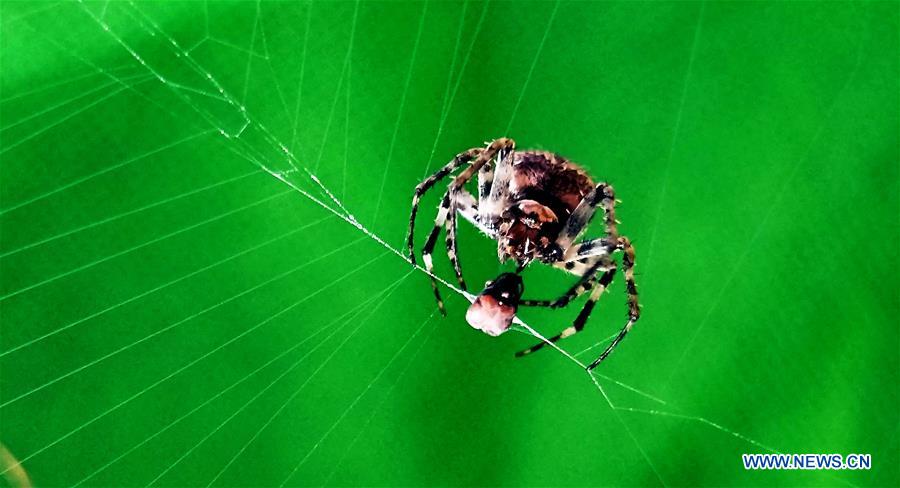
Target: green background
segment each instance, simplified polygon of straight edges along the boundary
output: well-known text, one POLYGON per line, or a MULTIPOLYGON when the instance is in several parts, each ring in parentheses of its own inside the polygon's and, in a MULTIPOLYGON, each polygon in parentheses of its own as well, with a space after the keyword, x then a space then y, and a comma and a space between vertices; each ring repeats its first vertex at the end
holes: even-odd
MULTIPOLYGON (((386 485, 895 485, 900 484, 900 324, 898 164, 898 11, 898 2, 260 2, 1 2, 0 79, 0 315, 0 439, 39 486, 66 485, 386 485), (464 323, 466 300, 446 289, 448 318, 437 316, 427 278, 386 248, 295 190, 334 206, 303 171, 313 172, 359 222, 394 248, 402 247, 413 186, 456 153, 500 136, 566 155, 618 190, 620 231, 635 241, 643 318, 615 354, 598 369, 597 385, 572 361, 549 349, 519 361, 511 356, 536 340, 518 332, 489 338, 464 323), (871 471, 747 472, 739 455, 769 450, 787 453, 871 453, 871 471)), ((584 333, 560 344, 573 354, 604 342, 626 319, 621 279, 602 300, 584 333)), ((493 244, 463 223, 460 259, 472 287, 500 272, 493 244)), ((526 295, 546 298, 562 291, 573 278, 535 266, 526 273, 526 295)), ((561 311, 523 310, 521 318, 548 336, 570 324, 578 305, 561 311)), ((438 197, 425 199, 418 237, 423 241, 438 197)), ((451 278, 443 253, 436 253, 437 273, 451 278)), ((596 348, 577 357, 592 361, 596 348)))

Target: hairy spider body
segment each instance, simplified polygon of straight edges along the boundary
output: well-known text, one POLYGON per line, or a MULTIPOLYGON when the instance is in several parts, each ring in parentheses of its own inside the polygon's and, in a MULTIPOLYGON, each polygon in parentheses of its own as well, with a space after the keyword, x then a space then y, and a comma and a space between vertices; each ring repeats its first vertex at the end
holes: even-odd
POLYGON ((498 212, 490 208, 478 214, 479 218, 489 222, 499 212, 498 241, 498 256, 501 262, 512 258, 522 265, 533 259, 551 263, 557 260, 558 247, 554 245, 572 213, 583 199, 594 187, 592 180, 582 169, 558 155, 542 151, 517 151, 512 154, 512 174, 507 191, 509 198, 503 202, 512 204, 498 212))
MULTIPOLYGON (((635 253, 630 241, 617 233, 614 210, 616 202, 612 187, 605 183, 595 183, 583 169, 559 155, 550 152, 533 150, 517 151, 513 139, 502 138, 493 141, 485 148, 473 148, 459 154, 445 166, 417 186, 413 198, 407 244, 411 263, 416 264, 414 249, 414 225, 421 196, 442 179, 461 169, 449 185, 441 201, 434 226, 422 250, 425 268, 433 273, 432 253, 442 228, 446 229, 447 254, 462 289, 467 290, 457 255, 457 215, 461 215, 498 243, 498 257, 500 261, 514 260, 517 265, 516 273, 505 273, 488 283, 467 312, 467 321, 474 327, 494 337, 508 329, 519 306, 563 307, 573 299, 589 291, 589 298, 572 325, 548 340, 553 342, 581 331, 597 300, 611 282, 618 267, 611 256, 620 250, 623 255, 621 267, 625 276, 628 307, 628 321, 608 347, 587 369, 592 369, 610 354, 629 331, 640 315, 633 269, 635 253), (579 277, 574 286, 556 300, 522 300, 521 295, 524 287, 518 273, 534 260, 562 269, 579 277), (591 221, 598 207, 603 211, 605 232, 602 237, 577 242, 591 221), (464 186, 477 174, 478 198, 474 197, 464 186)), ((442 313, 446 314, 436 281, 432 279, 433 290, 442 313)), ((521 356, 541 349, 543 342, 517 354, 521 356)))

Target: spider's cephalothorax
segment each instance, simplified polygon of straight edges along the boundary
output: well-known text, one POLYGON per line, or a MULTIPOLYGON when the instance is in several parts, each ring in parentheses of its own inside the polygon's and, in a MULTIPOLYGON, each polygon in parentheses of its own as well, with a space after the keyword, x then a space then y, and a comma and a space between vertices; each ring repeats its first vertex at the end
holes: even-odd
MULTIPOLYGON (((508 329, 519 305, 532 306, 563 307, 576 297, 590 291, 589 299, 573 324, 549 340, 554 342, 581 330, 600 295, 611 282, 617 267, 612 255, 620 250, 623 254, 622 265, 628 298, 628 321, 605 351, 587 369, 592 369, 610 354, 639 318, 640 312, 634 280, 634 250, 628 238, 617 235, 614 211, 616 200, 611 186, 605 183, 595 184, 582 168, 558 155, 543 151, 516 151, 514 140, 503 138, 492 142, 485 148, 474 148, 459 154, 440 170, 417 186, 414 195, 407 243, 411 261, 415 264, 413 232, 420 197, 440 180, 465 166, 454 178, 444 195, 432 230, 423 249, 423 258, 427 271, 432 272, 432 253, 441 229, 447 228, 447 253, 462 289, 466 290, 457 255, 457 215, 460 214, 498 242, 498 256, 501 262, 512 258, 519 266, 516 274, 506 273, 488 283, 467 313, 469 324, 491 335, 498 335, 508 329), (535 259, 576 275, 580 280, 557 300, 520 300, 523 285, 517 273, 535 259), (602 209, 605 231, 602 237, 577 241, 590 223, 598 207, 602 209), (464 186, 478 173, 478 200, 464 186)), ((441 312, 444 308, 435 280, 431 281, 441 312)), ((522 355, 541 349, 544 342, 517 354, 522 355)))

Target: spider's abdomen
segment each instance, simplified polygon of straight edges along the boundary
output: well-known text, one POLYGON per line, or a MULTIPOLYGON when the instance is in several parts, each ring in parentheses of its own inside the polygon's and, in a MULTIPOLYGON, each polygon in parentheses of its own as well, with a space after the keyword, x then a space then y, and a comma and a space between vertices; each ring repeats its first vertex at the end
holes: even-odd
POLYGON ((507 190, 508 198, 502 200, 503 210, 498 228, 498 257, 501 262, 511 257, 521 264, 535 258, 548 262, 558 259, 559 249, 555 243, 573 212, 594 187, 592 180, 581 168, 556 154, 542 151, 516 151, 513 156, 507 190))
POLYGON ((585 171, 575 164, 556 154, 542 151, 522 151, 516 153, 513 165, 513 177, 510 183, 510 192, 516 200, 525 198, 535 200, 552 209, 562 222, 572 212, 586 195, 594 189, 594 183, 585 171))

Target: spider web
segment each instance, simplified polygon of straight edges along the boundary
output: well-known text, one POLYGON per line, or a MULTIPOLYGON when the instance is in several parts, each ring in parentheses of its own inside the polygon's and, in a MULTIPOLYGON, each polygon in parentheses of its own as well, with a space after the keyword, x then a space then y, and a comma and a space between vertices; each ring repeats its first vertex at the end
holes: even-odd
MULTIPOLYGON (((393 212, 407 203, 417 172, 394 184, 395 167, 415 155, 426 161, 422 176, 442 164, 450 128, 478 41, 490 28, 490 4, 408 4, 405 63, 390 81, 401 91, 378 134, 386 141, 382 164, 368 168, 355 162, 377 160, 355 144, 354 117, 368 108, 355 97, 369 77, 378 80, 378 67, 357 64, 370 39, 360 38, 360 26, 373 20, 371 9, 360 1, 335 5, 344 24, 329 31, 316 21, 320 7, 309 3, 241 3, 241 27, 250 37, 231 36, 224 3, 177 4, 196 25, 188 29, 154 3, 77 1, 23 6, 4 13, 3 30, 46 46, 70 68, 65 76, 51 76, 30 90, 3 95, 2 155, 56 157, 73 167, 34 170, 60 173, 53 187, 36 186, 48 176, 37 174, 35 186, 5 191, 0 215, 4 220, 2 311, 4 316, 2 413, 5 440, 18 459, 3 471, 12 477, 20 463, 38 482, 79 486, 111 483, 192 485, 235 484, 327 484, 337 481, 364 438, 391 433, 371 430, 399 389, 412 389, 411 376, 446 335, 429 302, 404 317, 406 295, 422 303, 429 301, 424 268, 410 266, 400 245, 406 215, 393 212), (42 139, 67 129, 94 137, 103 116, 115 120, 117 110, 134 106, 180 123, 138 135, 109 130, 111 153, 124 155, 103 165, 72 146, 46 150, 42 139), (63 226, 49 216, 32 222, 30 210, 91 196, 92 185, 107 178, 146 191, 132 202, 101 205, 73 209, 84 217, 63 226), (417 155, 406 138, 419 76, 444 76, 435 100, 436 124, 417 155), (446 45, 444 67, 422 75, 423 52, 437 44, 446 45), (131 425, 149 399, 167 395, 177 400, 154 412, 155 421, 131 425), (178 184, 150 192, 137 181, 145 174, 178 175, 178 184), (137 279, 124 291, 100 280, 122 269, 123 257, 137 279), (312 45, 334 44, 329 67, 307 63, 312 45), (226 163, 215 177, 189 159, 205 153, 226 163), (75 454, 86 437, 109 435, 107 450, 75 454), (458 18, 439 40, 429 20, 449 12, 458 18), (279 256, 280 267, 242 274, 263 254, 279 256), (135 237, 124 245, 98 246, 114 230, 131 229, 135 237), (241 227, 267 231, 263 240, 226 242, 241 227), (275 448, 290 438, 300 449, 275 461, 275 448), (89 300, 59 301, 78 287, 92 288, 89 300), (77 395, 96 395, 102 404, 79 410, 77 395), (247 360, 230 351, 247 343, 257 355, 247 360), (99 384, 99 371, 115 371, 116 385, 99 384), (173 252, 199 242, 210 244, 192 250, 203 259, 173 252), (128 317, 156 313, 160 319, 137 325, 128 317), (217 202, 196 216, 185 210, 212 199, 217 202), (226 285, 208 296, 195 291, 217 281, 226 285), (50 367, 46 358, 74 350, 78 352, 50 367), (34 315, 34 309, 52 304, 66 309, 34 315), (63 460, 76 468, 54 473, 47 471, 63 460), (11 236, 28 222, 37 232, 11 236), (42 422, 27 422, 38 403, 42 422), (52 248, 60 254, 31 267, 52 248), (100 327, 108 342, 84 331, 100 327), (169 273, 154 272, 163 263, 172 264, 169 273), (184 263, 167 263, 166 255, 177 255, 184 263), (151 452, 155 461, 133 465, 151 452), (34 111, 32 100, 49 99, 34 111), (206 337, 190 344, 201 330, 206 337)), ((638 452, 650 484, 675 484, 658 465, 665 460, 650 445, 642 419, 685 422, 737 440, 749 452, 780 452, 770 444, 632 384, 626 373, 586 372, 583 367, 615 334, 598 341, 596 328, 587 347, 550 344, 567 372, 592 393, 594 411, 623 430, 622 440, 638 452)), ((528 63, 516 91, 496 116, 509 134, 528 99, 561 6, 559 1, 542 5, 528 63)), ((704 10, 696 10, 675 130, 679 130, 704 10)), ((547 341, 532 323, 517 319, 515 331, 547 341)), ((443 279, 435 275, 445 291, 470 301, 474 298, 443 279)), ((454 326, 466 301, 450 304, 454 326)), ((6 64, 17 44, 7 39, 6 64)))

